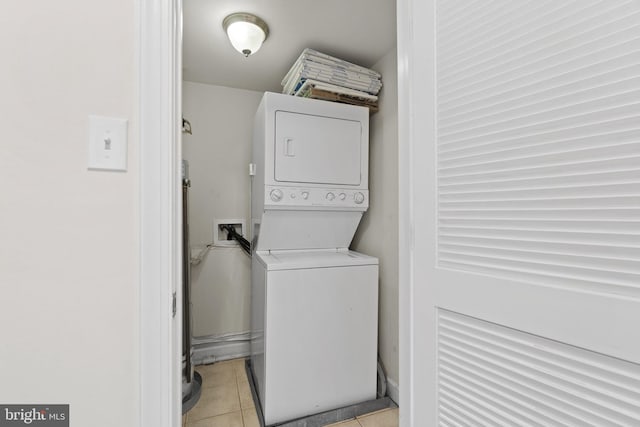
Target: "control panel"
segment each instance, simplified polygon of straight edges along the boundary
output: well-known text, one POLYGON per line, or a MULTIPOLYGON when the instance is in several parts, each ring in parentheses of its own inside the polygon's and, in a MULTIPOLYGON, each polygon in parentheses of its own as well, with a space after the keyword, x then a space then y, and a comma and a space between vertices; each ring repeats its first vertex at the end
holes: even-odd
POLYGON ((368 190, 351 190, 335 188, 315 188, 272 186, 265 186, 265 208, 275 208, 279 207, 286 208, 311 209, 316 208, 339 208, 353 210, 366 210, 368 207, 368 190))

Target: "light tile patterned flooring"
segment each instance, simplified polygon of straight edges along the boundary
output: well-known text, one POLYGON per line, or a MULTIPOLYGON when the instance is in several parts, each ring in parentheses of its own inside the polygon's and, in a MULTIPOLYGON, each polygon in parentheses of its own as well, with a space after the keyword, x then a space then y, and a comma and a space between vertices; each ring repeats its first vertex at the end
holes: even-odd
POLYGON ((363 415, 351 420, 344 421, 339 423, 332 424, 329 426, 338 427, 398 427, 399 423, 398 418, 398 408, 393 409, 386 409, 363 415))
MULTIPOLYGON (((201 396, 198 402, 183 418, 183 427, 259 427, 259 423, 245 370, 245 359, 235 359, 196 367, 203 380, 201 396)), ((360 416, 356 418, 330 425, 336 427, 398 427, 398 408, 393 409, 387 409, 360 416)))

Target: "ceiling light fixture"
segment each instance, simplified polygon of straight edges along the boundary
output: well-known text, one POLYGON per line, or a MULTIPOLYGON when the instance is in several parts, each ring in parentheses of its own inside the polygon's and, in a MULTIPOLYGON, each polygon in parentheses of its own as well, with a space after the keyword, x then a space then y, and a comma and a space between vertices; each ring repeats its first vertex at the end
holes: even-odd
POLYGON ((269 30, 267 24, 260 18, 254 15, 247 13, 235 13, 226 17, 223 21, 223 27, 226 32, 229 39, 234 48, 246 57, 258 51, 269 34, 269 30))

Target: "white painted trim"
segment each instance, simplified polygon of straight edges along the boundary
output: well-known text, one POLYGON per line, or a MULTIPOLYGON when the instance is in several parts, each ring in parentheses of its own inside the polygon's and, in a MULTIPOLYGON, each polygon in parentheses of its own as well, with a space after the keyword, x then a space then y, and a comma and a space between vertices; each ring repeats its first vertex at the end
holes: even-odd
POLYGON ((387 378, 387 396, 392 400, 399 406, 400 406, 399 390, 399 385, 394 380, 387 378))
POLYGON ((250 331, 233 332, 200 337, 194 337, 192 341, 193 349, 193 354, 192 358, 194 365, 208 364, 213 362, 249 356, 251 335, 250 331))
POLYGON ((194 344, 192 360, 194 365, 200 365, 232 359, 247 357, 250 355, 250 341, 237 341, 235 342, 219 342, 198 344, 194 344))
POLYGON ((181 0, 143 0, 139 3, 138 30, 139 65, 140 173, 140 411, 140 427, 179 427, 181 420, 181 286, 181 261, 180 157, 181 75, 181 0), (172 293, 177 292, 178 315, 172 317, 172 293))
POLYGON ((413 31, 412 26, 412 0, 397 0, 397 53, 398 75, 398 129, 399 151, 398 155, 399 185, 399 331, 399 387, 397 400, 402 399, 399 421, 400 427, 408 427, 416 425, 414 418, 415 408, 414 395, 413 338, 413 313, 412 309, 413 291, 413 247, 414 229, 412 199, 412 152, 414 142, 412 136, 412 111, 411 92, 413 75, 412 70, 413 31))

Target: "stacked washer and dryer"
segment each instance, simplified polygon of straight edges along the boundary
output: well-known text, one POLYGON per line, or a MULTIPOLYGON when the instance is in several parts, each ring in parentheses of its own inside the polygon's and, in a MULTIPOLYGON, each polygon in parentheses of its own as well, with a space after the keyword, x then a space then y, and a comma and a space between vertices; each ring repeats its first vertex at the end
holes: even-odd
POLYGON ((271 425, 371 400, 376 398, 378 284, 378 259, 348 249, 363 214, 368 208, 368 173, 369 113, 367 108, 266 92, 255 115, 252 165, 252 314, 251 367, 265 425, 271 425))

